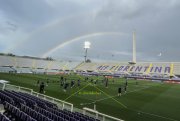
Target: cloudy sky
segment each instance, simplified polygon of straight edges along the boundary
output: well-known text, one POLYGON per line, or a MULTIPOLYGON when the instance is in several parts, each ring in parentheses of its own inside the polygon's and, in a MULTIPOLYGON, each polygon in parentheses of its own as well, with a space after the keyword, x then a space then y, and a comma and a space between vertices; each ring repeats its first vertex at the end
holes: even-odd
POLYGON ((137 47, 137 61, 180 61, 180 0, 0 0, 0 53, 12 53, 18 55, 25 55, 41 57, 47 57, 49 56, 57 59, 66 60, 83 60, 84 52, 83 46, 85 41, 91 41, 91 47, 88 51, 88 58, 89 58, 95 61, 109 60, 120 61, 130 61, 132 58, 132 34, 133 30, 136 30, 137 47))

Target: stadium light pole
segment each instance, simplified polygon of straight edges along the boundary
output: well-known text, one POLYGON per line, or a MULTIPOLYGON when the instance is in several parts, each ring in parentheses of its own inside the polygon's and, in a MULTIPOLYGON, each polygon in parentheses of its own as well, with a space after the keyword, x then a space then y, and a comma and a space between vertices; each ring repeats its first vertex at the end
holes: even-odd
POLYGON ((89 41, 85 41, 84 44, 85 54, 84 58, 85 56, 85 63, 87 60, 87 52, 90 47, 91 43, 89 41))

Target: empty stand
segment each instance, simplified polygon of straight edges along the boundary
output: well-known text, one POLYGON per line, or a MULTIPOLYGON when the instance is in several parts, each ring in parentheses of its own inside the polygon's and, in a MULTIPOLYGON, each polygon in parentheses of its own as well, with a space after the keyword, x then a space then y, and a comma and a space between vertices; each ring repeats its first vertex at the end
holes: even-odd
POLYGON ((52 74, 58 74, 59 72, 59 70, 74 70, 76 66, 80 64, 80 62, 63 61, 47 60, 39 58, 39 59, 34 58, 30 58, 17 56, 10 56, 0 55, 0 72, 3 72, 7 73, 11 72, 22 73, 28 73, 45 74, 43 73, 52 74))
POLYGON ((70 112, 72 111, 58 109, 57 105, 55 104, 39 98, 26 93, 19 92, 13 91, 4 90, 3 92, 1 89, 0 94, 1 103, 4 105, 4 113, 0 115, 0 120, 3 121, 99 121, 99 120, 77 112, 70 112))

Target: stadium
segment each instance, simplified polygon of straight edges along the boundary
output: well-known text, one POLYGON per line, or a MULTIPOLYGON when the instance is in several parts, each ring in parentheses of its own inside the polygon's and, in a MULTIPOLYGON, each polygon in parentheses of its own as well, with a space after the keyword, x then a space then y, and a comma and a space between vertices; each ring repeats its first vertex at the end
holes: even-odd
MULTIPOLYGON (((47 47, 53 43, 54 33, 50 35, 50 30, 58 25, 52 23, 56 26, 51 27, 44 27, 47 29, 42 31, 43 36, 39 37, 36 33, 40 34, 41 30, 40 29, 33 33, 33 37, 36 37, 37 41, 28 44, 25 38, 21 44, 15 45, 16 42, 9 41, 13 46, 7 43, 8 51, 1 49, 0 58, 0 121, 179 121, 180 117, 179 113, 180 109, 180 61, 169 61, 168 59, 158 60, 164 53, 158 53, 157 60, 150 59, 147 61, 140 59, 140 53, 141 44, 137 38, 142 39, 140 32, 133 30, 128 35, 117 32, 103 32, 87 34, 82 36, 76 36, 72 38, 55 45, 47 51, 43 51, 40 55, 36 54, 40 48, 47 50, 47 47), (92 59, 98 52, 92 50, 98 48, 103 48, 103 43, 109 45, 104 50, 110 51, 115 48, 116 41, 109 42, 105 41, 100 41, 100 46, 93 44, 93 42, 97 44, 97 41, 92 41, 89 39, 104 39, 100 36, 104 36, 109 39, 123 39, 120 37, 125 36, 128 41, 128 45, 131 54, 124 53, 114 62, 116 54, 114 50, 109 60, 103 58, 97 61, 92 59), (63 58, 63 55, 72 56, 73 55, 67 55, 76 51, 76 47, 81 49, 83 51, 77 51, 77 54, 75 58, 80 55, 80 59, 72 59, 73 57, 69 60, 63 58), (129 58, 124 61, 121 61, 122 56, 130 57, 132 61, 127 61, 129 58), (38 39, 52 38, 52 40, 45 40, 38 42, 38 39), (57 51, 68 51, 68 53, 63 54, 59 52, 57 56, 57 51), (71 50, 62 48, 67 46, 74 49, 71 50), (55 58, 60 54, 60 59, 55 58), (25 47, 21 48, 24 42, 25 47), (37 48, 32 46, 38 46, 37 50, 34 50, 37 48), (30 52, 26 55, 27 51, 30 52), (46 38, 40 38, 44 36, 46 38), (109 44, 115 44, 112 46, 109 44)), ((82 3, 81 2, 77 4, 81 3, 81 7, 85 5, 90 6, 92 2, 82 3)), ((168 50, 167 46, 166 46, 161 43, 158 47, 164 46, 160 50, 164 48, 168 50)), ((48 1, 48 3, 51 7, 57 5, 48 1)), ((117 43, 119 48, 123 48, 125 45, 117 43)), ((71 31, 68 29, 66 34, 69 36, 71 31)), ((58 38, 64 36, 58 33, 58 38)), ((6 44, 0 44, 2 49, 6 44)), ((150 56, 150 54, 146 54, 143 58, 150 56)), ((68 21, 67 18, 61 21, 68 21)), ((72 16, 68 16, 68 18, 72 19, 72 16)), ((108 4, 108 10, 111 9, 108 4)), ((4 37, 0 35, 0 39, 4 37)), ((11 36, 14 40, 15 36, 11 36)), ((173 58, 173 54, 169 56, 173 58)), ((106 55, 108 58, 108 51, 106 55)), ((175 57, 179 56, 174 54, 175 57)), ((98 59, 99 56, 94 58, 98 59)), ((112 6, 116 4, 111 4, 112 6)))

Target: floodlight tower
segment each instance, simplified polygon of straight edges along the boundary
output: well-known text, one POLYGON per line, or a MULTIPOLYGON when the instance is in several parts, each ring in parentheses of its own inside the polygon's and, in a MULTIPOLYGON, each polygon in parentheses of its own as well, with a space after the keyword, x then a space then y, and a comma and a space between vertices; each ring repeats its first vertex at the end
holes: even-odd
POLYGON ((84 58, 85 56, 85 63, 87 60, 87 51, 90 47, 91 43, 89 41, 85 41, 84 44, 85 54, 84 58))

